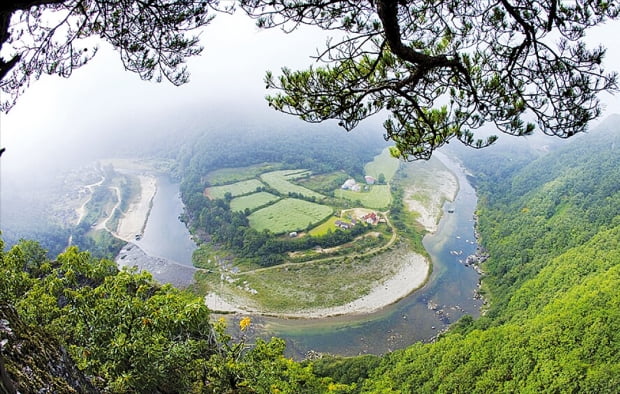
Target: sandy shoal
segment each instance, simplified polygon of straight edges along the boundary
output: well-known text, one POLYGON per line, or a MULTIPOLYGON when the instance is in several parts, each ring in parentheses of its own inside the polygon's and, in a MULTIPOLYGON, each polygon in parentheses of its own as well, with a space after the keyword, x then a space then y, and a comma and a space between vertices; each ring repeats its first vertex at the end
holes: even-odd
POLYGON ((443 201, 454 201, 458 192, 459 186, 456 177, 449 170, 439 171, 434 174, 434 180, 432 189, 426 189, 422 190, 426 195, 430 201, 427 205, 410 197, 416 192, 416 188, 410 188, 406 190, 404 199, 409 210, 420 214, 416 219, 428 232, 432 233, 436 232, 438 228, 438 224, 442 214, 443 205, 443 201))
POLYGON ((430 265, 427 259, 418 253, 409 252, 399 270, 390 278, 379 284, 368 294, 347 304, 335 307, 311 309, 292 313, 275 313, 253 309, 242 305, 243 301, 236 302, 232 300, 225 299, 217 294, 211 293, 205 296, 205 303, 211 310, 219 312, 230 312, 273 315, 284 318, 319 318, 349 314, 365 314, 377 311, 400 300, 419 288, 425 283, 429 273, 430 265))
POLYGON ((156 178, 152 176, 143 175, 139 175, 140 187, 140 192, 139 197, 130 204, 127 210, 120 219, 119 222, 116 235, 120 238, 128 242, 134 241, 136 234, 142 234, 148 218, 157 187, 156 178))

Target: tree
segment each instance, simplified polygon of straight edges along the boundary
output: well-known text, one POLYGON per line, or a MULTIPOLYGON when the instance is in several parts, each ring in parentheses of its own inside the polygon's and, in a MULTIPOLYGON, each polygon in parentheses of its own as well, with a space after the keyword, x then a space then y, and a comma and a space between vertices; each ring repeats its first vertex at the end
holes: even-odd
MULTIPOLYGON (((588 48, 583 41, 587 29, 619 16, 620 6, 615 2, 580 0, 575 1, 501 0, 492 1, 454 0, 425 1, 369 0, 239 0, 239 6, 263 28, 281 27, 288 32, 304 24, 339 32, 316 57, 323 65, 298 72, 285 68, 279 78, 268 72, 266 78, 267 87, 279 91, 268 98, 269 104, 279 111, 296 115, 309 122, 337 119, 346 130, 354 129, 360 121, 385 109, 391 114, 384 123, 385 138, 394 142, 393 155, 409 159, 428 159, 434 150, 456 138, 467 145, 479 148, 492 144, 498 137, 474 138, 474 131, 488 124, 509 135, 529 135, 538 127, 543 133, 566 138, 585 130, 589 121, 600 115, 601 106, 596 94, 617 89, 617 75, 603 70, 604 47, 588 48)), ((217 9, 218 0, 19 0, 0 5, 0 89, 6 94, 0 103, 0 110, 8 111, 31 79, 45 73, 66 76, 92 58, 97 50, 87 38, 99 36, 119 50, 125 67, 146 79, 167 79, 176 84, 187 82, 188 75, 183 63, 186 58, 200 53, 197 36, 189 34, 210 21, 209 9, 217 9)), ((231 11, 233 2, 228 2, 225 11, 231 11)))
POLYGON ((241 7, 264 28, 281 27, 288 32, 302 25, 311 25, 338 32, 338 38, 328 40, 325 49, 315 57, 324 65, 297 72, 283 67, 281 76, 276 77, 269 71, 266 76, 267 87, 279 91, 267 99, 276 110, 295 115, 310 123, 334 118, 348 131, 357 126, 360 121, 385 109, 391 113, 384 124, 385 138, 395 142, 394 155, 409 159, 428 159, 433 151, 455 138, 468 145, 479 148, 489 145, 498 138, 474 139, 474 131, 490 123, 501 132, 517 136, 528 135, 536 129, 534 121, 543 133, 565 138, 585 130, 589 121, 599 116, 601 109, 596 93, 617 88, 615 73, 606 73, 601 66, 605 51, 602 47, 588 49, 583 40, 586 30, 618 16, 620 7, 612 2, 579 0, 574 2, 523 0, 467 1, 456 0, 424 1, 368 0, 364 1, 324 0, 241 0, 241 7))
POLYGON ((183 64, 186 58, 199 54, 202 50, 197 36, 190 33, 210 22, 212 18, 208 11, 218 6, 218 0, 17 0, 0 4, 0 49, 2 53, 0 60, 0 89, 4 94, 0 103, 0 110, 7 112, 15 103, 19 96, 29 84, 32 78, 37 79, 44 73, 69 77, 72 71, 88 62, 97 52, 91 37, 99 37, 108 42, 119 51, 124 67, 128 70, 138 73, 142 79, 159 81, 165 78, 177 86, 188 81, 188 72, 183 64))

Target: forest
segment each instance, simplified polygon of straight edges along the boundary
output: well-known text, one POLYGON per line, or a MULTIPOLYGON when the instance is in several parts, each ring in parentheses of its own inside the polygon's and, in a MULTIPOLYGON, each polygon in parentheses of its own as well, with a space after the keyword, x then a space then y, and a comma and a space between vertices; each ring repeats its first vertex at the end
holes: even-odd
MULTIPOLYGON (((245 334, 253 325, 249 319, 242 320, 235 336, 227 333, 224 320, 209 322, 209 312, 200 300, 185 292, 155 284, 147 273, 118 271, 112 262, 97 259, 72 247, 52 261, 46 258, 44 250, 33 241, 23 241, 1 255, 5 274, 0 278, 3 316, 2 341, 3 368, 13 377, 22 378, 26 366, 37 373, 46 373, 19 349, 25 346, 63 346, 82 379, 72 390, 88 391, 85 387, 111 392, 349 392, 597 392, 617 392, 620 374, 620 263, 620 160, 616 118, 612 118, 597 130, 551 149, 549 153, 532 152, 524 148, 499 149, 483 154, 476 152, 460 152, 480 195, 478 212, 481 241, 491 256, 483 265, 482 291, 489 304, 479 319, 464 317, 447 332, 431 343, 421 343, 381 356, 339 357, 326 355, 297 363, 283 356, 284 343, 277 339, 247 343, 245 334), (37 334, 26 335, 20 328, 37 334)), ((57 376, 45 382, 30 380, 34 386, 18 386, 24 392, 43 387, 69 392, 68 379, 57 376)))

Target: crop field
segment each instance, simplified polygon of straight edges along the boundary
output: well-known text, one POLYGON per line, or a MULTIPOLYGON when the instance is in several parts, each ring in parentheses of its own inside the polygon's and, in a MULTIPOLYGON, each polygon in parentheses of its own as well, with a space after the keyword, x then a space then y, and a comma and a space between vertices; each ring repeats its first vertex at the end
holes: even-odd
POLYGON ((368 192, 357 192, 339 189, 335 191, 335 196, 337 197, 346 199, 354 202, 358 200, 363 207, 375 209, 387 209, 392 200, 391 193, 388 185, 373 185, 368 192))
POLYGON ((230 204, 231 210, 236 211, 245 211, 245 209, 253 210, 257 208, 268 204, 280 198, 279 197, 267 192, 259 192, 235 198, 231 200, 230 204))
POLYGON ((373 161, 365 165, 365 171, 366 175, 370 175, 376 179, 378 179, 380 174, 383 174, 386 182, 391 181, 399 167, 400 163, 398 159, 392 157, 389 152, 388 147, 382 151, 382 153, 376 156, 373 161))
POLYGON ((263 163, 246 167, 224 168, 209 172, 205 177, 210 185, 223 185, 255 178, 264 172, 276 170, 282 167, 280 163, 263 163))
POLYGON ((276 234, 285 233, 285 232, 302 230, 311 225, 319 222, 332 214, 333 209, 328 206, 297 199, 287 198, 277 202, 274 204, 254 212, 248 217, 251 227, 259 231, 266 229, 276 234))
POLYGON ((302 186, 320 193, 327 193, 331 191, 340 187, 349 177, 344 171, 337 171, 330 173, 324 174, 314 175, 308 178, 298 180, 297 183, 302 186))
POLYGON ((296 193, 308 197, 314 197, 321 200, 324 196, 304 187, 296 185, 290 182, 289 179, 296 179, 310 173, 305 170, 281 170, 279 171, 274 171, 265 173, 260 176, 262 180, 274 189, 285 196, 289 193, 296 193))
POLYGON ((208 187, 205 191, 205 196, 212 199, 224 198, 226 193, 230 193, 234 197, 255 192, 257 188, 266 186, 263 183, 256 179, 249 179, 251 180, 242 181, 234 183, 227 185, 208 187))

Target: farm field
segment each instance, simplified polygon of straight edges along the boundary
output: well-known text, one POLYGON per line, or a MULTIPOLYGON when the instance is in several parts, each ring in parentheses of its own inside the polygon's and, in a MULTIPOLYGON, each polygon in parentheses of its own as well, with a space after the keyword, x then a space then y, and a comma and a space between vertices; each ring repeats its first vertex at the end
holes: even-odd
POLYGON ((205 196, 211 199, 222 199, 225 197, 226 193, 230 193, 234 197, 255 192, 258 188, 266 186, 263 183, 256 179, 249 179, 251 180, 242 181, 226 185, 209 187, 205 189, 205 196))
POLYGON ((400 161, 390 155, 388 147, 382 151, 382 153, 376 156, 373 161, 366 164, 364 169, 366 174, 378 179, 380 174, 383 174, 386 182, 391 181, 396 173, 400 165, 400 161))
POLYGON ((290 193, 296 193, 311 198, 322 199, 324 196, 304 187, 291 183, 288 179, 296 179, 310 173, 305 170, 281 170, 279 171, 274 171, 265 173, 260 176, 263 181, 278 192, 286 196, 290 193))
POLYGON ((231 210, 236 211, 245 211, 245 209, 253 210, 260 207, 268 204, 279 199, 279 197, 267 192, 259 192, 235 198, 231 200, 230 204, 231 210))
POLYGON ((224 168, 219 169, 209 172, 205 177, 208 183, 213 186, 230 184, 236 182, 252 179, 258 177, 261 173, 277 170, 283 166, 279 163, 263 163, 246 167, 224 168))
POLYGON ((339 198, 343 198, 354 202, 359 201, 361 205, 367 208, 378 209, 384 209, 388 208, 392 200, 391 192, 388 185, 373 185, 368 192, 356 192, 349 190, 345 190, 339 189, 335 191, 335 196, 339 198))
POLYGON ((308 226, 319 222, 326 218, 333 213, 333 209, 328 206, 297 199, 290 198, 286 198, 253 213, 248 217, 251 227, 259 231, 267 229, 276 234, 306 229, 308 226))
POLYGON ((344 181, 350 177, 343 171, 338 171, 330 173, 314 175, 308 178, 300 179, 295 182, 302 186, 317 192, 320 193, 327 193, 332 191, 340 187, 344 181))

